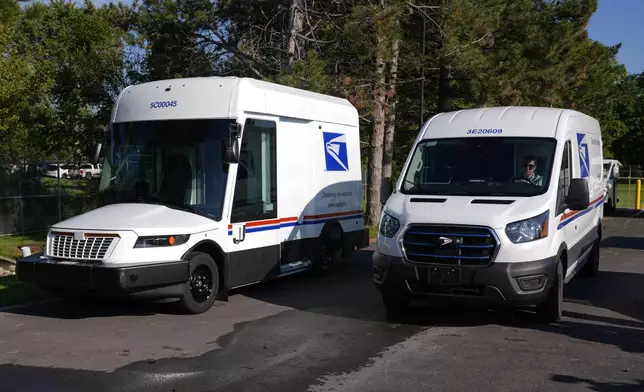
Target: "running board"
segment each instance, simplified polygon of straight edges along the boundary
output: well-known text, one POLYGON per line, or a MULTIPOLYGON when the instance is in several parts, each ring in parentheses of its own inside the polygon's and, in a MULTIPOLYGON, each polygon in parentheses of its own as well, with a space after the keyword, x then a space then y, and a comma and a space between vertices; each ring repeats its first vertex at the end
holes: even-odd
POLYGON ((305 271, 309 269, 312 265, 312 261, 298 261, 291 263, 280 265, 280 276, 283 276, 292 274, 305 271))

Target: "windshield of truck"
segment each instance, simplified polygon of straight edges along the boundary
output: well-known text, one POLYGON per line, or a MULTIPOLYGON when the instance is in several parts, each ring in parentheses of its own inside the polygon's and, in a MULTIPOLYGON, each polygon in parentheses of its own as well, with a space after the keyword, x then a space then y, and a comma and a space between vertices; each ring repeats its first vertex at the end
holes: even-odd
POLYGON ((471 137, 425 140, 421 141, 414 150, 410 164, 402 180, 401 191, 406 194, 429 195, 514 196, 531 196, 544 193, 548 188, 556 144, 555 139, 537 138, 493 137, 471 137))
POLYGON ((174 208, 181 208, 211 217, 217 220, 221 218, 228 168, 222 159, 223 141, 228 135, 229 125, 233 120, 199 119, 201 120, 176 120, 148 121, 111 124, 101 179, 100 189, 103 205, 122 202, 140 202, 161 204, 174 208))

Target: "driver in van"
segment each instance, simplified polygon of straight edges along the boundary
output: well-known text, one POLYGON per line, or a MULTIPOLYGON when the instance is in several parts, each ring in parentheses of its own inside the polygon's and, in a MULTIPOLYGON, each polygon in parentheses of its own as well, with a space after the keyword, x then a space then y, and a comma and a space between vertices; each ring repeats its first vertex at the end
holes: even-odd
POLYGON ((533 156, 526 156, 523 161, 523 179, 530 181, 533 185, 541 186, 543 181, 542 177, 536 173, 537 167, 537 163, 538 159, 533 156))

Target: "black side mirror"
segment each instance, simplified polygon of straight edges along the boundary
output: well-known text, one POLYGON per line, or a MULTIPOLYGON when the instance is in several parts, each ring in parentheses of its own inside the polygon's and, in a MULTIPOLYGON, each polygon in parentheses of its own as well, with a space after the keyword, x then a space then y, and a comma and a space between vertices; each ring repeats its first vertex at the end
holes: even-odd
POLYGON ((381 183, 380 190, 380 201, 382 205, 386 204, 386 203, 388 199, 392 193, 393 189, 391 178, 383 178, 381 183))
POLYGON ((241 125, 235 122, 236 123, 231 124, 229 130, 229 136, 223 142, 224 153, 223 156, 224 162, 230 164, 239 162, 239 137, 241 133, 241 125))
POLYGON ((590 202, 588 182, 586 179, 572 179, 570 185, 569 189, 568 194, 565 201, 568 208, 578 211, 588 208, 590 202))

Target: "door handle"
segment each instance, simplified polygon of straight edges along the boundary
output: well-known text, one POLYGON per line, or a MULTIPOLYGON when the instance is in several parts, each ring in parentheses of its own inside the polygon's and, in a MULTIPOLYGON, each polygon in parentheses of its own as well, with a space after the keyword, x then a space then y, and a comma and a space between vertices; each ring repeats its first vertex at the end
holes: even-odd
POLYGON ((245 229, 245 225, 241 225, 243 226, 238 227, 239 233, 239 239, 235 238, 233 238, 233 242, 236 244, 238 244, 245 240, 245 235, 246 231, 245 229))

